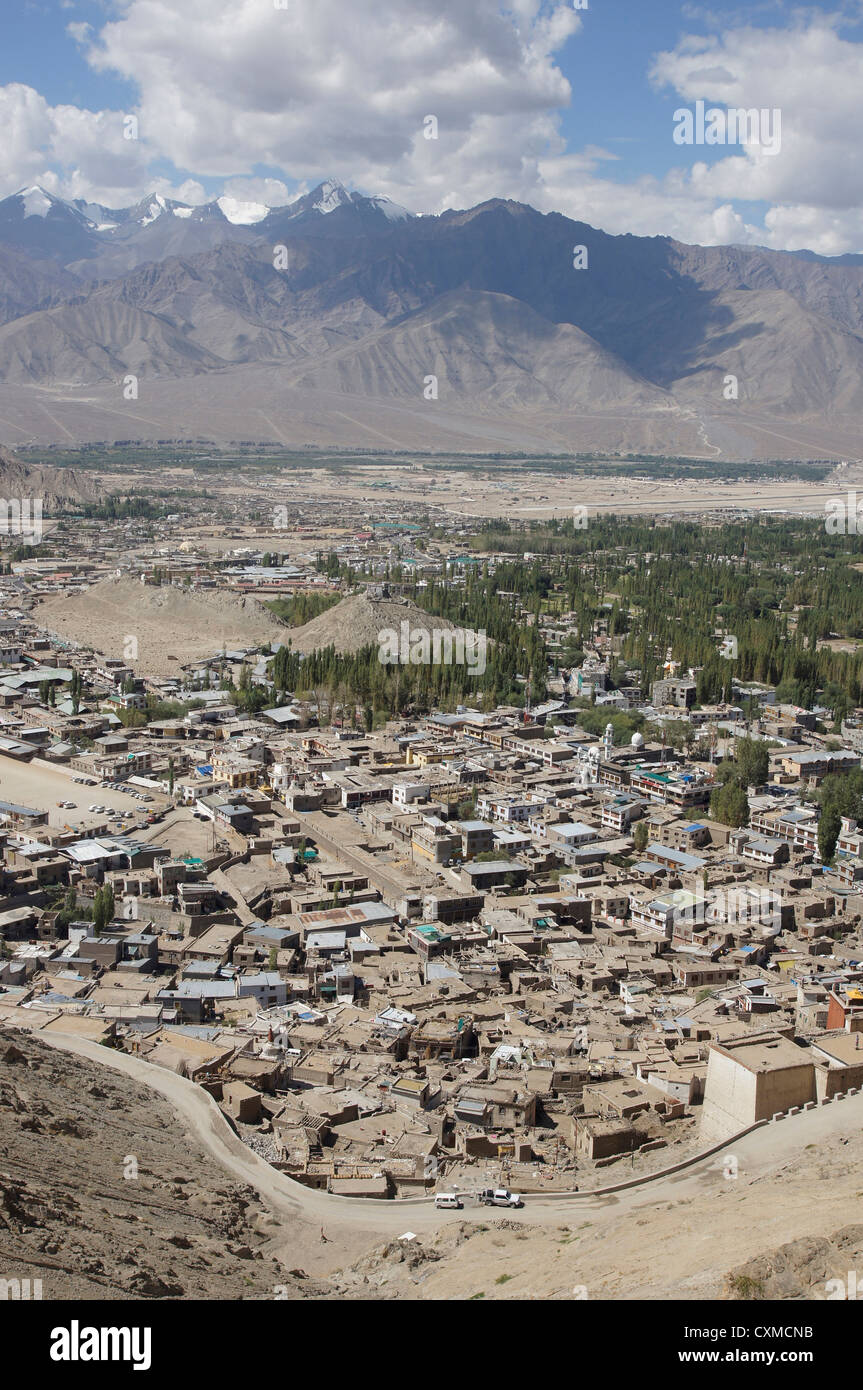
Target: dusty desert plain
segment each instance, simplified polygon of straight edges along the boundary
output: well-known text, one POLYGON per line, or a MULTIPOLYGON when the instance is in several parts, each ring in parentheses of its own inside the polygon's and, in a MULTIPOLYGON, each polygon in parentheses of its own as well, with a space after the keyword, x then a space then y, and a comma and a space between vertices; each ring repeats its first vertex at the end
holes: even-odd
POLYGON ((754 512, 823 515, 825 501, 840 491, 863 486, 863 460, 837 460, 810 476, 787 475, 781 464, 762 476, 680 475, 664 478, 632 464, 630 473, 619 460, 592 463, 588 471, 578 465, 533 469, 529 460, 500 467, 478 461, 461 468, 457 459, 390 460, 378 458, 368 462, 333 455, 333 467, 268 469, 264 458, 252 468, 246 455, 238 456, 233 467, 229 451, 217 457, 225 472, 203 474, 191 464, 161 467, 157 478, 134 469, 102 474, 104 492, 120 492, 149 479, 160 487, 194 488, 202 483, 222 497, 243 497, 252 505, 264 506, 361 503, 384 512, 393 504, 438 508, 452 516, 479 519, 499 516, 526 520, 568 517, 576 507, 587 507, 589 516, 605 514, 674 516, 754 512))

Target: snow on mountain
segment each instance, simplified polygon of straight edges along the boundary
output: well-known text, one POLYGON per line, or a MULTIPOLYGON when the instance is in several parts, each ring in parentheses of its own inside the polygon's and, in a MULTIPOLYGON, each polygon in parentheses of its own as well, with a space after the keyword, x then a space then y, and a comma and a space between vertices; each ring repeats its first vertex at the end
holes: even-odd
POLYGON ((34 255, 46 256, 85 278, 94 274, 106 278, 132 270, 136 264, 212 249, 226 240, 243 242, 272 235, 373 235, 410 220, 414 215, 385 196, 350 191, 335 177, 329 177, 288 204, 274 207, 256 199, 224 194, 200 205, 177 201, 163 194, 151 192, 134 205, 116 208, 81 198, 64 200, 38 185, 29 185, 0 200, 0 246, 14 246, 34 255))
MULTIPOLYGON (((375 214, 379 214, 386 222, 401 222, 410 219, 414 215, 384 195, 369 196, 356 191, 350 191, 337 179, 329 176, 317 186, 299 197, 285 207, 271 209, 271 218, 286 218, 290 221, 298 221, 312 229, 314 223, 334 212, 345 213, 355 211, 360 218, 364 219, 367 229, 372 225, 375 214), (370 223, 369 213, 373 215, 370 223)), ((342 222, 341 227, 348 225, 342 222)))
POLYGON ((351 197, 341 183, 333 179, 327 179, 319 187, 320 197, 313 205, 316 210, 325 215, 333 211, 340 206, 351 201, 351 197))
POLYGON ((168 202, 162 195, 156 194, 150 199, 149 206, 142 216, 137 219, 142 226, 149 225, 170 208, 168 202))
POLYGON ((53 200, 40 186, 32 186, 21 191, 19 195, 23 201, 25 217, 36 216, 45 217, 51 209, 53 200))
POLYGON ((215 200, 216 205, 227 220, 234 225, 252 225, 263 220, 271 210, 267 205, 255 202, 244 201, 228 196, 222 196, 215 200))
POLYGON ((148 226, 167 213, 184 220, 193 219, 197 221, 222 217, 234 226, 254 226, 275 212, 296 215, 312 212, 326 215, 343 206, 367 206, 381 213, 387 220, 396 222, 408 220, 414 215, 384 195, 367 196, 356 192, 349 192, 339 180, 327 177, 321 184, 286 207, 273 207, 264 203, 223 195, 201 206, 184 204, 154 192, 130 207, 115 209, 81 199, 66 201, 35 185, 20 190, 10 197, 21 200, 24 216, 45 218, 52 209, 70 209, 96 232, 109 232, 136 222, 140 227, 148 226))
MULTIPOLYGON (((80 228, 95 226, 96 220, 81 200, 69 202, 49 192, 40 185, 30 185, 0 200, 0 206, 4 219, 10 217, 16 220, 39 219, 43 221, 65 220, 80 228)), ((107 209, 97 208, 101 220, 108 213, 107 209)))
POLYGON ((344 205, 367 206, 381 213, 390 221, 403 221, 409 219, 413 214, 384 195, 369 196, 356 192, 349 192, 337 179, 327 179, 308 196, 314 200, 316 194, 320 195, 311 203, 311 208, 325 215, 344 205))
POLYGON ((163 194, 154 193, 143 199, 136 205, 130 208, 119 210, 115 215, 118 223, 126 225, 135 223, 142 228, 150 225, 166 214, 185 220, 193 217, 198 210, 196 207, 167 198, 163 194))
POLYGON ((407 209, 395 203, 386 196, 378 195, 368 199, 389 221, 404 221, 413 216, 407 209))

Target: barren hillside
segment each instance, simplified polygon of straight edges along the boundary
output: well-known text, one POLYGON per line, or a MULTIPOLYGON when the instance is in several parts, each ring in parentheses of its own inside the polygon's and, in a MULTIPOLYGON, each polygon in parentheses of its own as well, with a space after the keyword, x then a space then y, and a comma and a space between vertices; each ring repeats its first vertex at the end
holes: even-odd
POLYGON ((95 502, 98 497, 97 485, 90 476, 75 469, 61 469, 46 465, 33 465, 25 464, 11 453, 0 449, 0 495, 6 499, 41 499, 44 518, 48 518, 57 509, 68 503, 95 502))
POLYGON ((256 1228, 264 1209, 255 1191, 234 1182, 210 1159, 168 1104, 148 1090, 95 1063, 61 1055, 37 1039, 0 1031, 0 1252, 5 1279, 42 1279, 42 1299, 121 1300, 125 1299, 272 1298, 275 1286, 285 1285, 292 1299, 306 1296, 302 1283, 265 1252, 265 1240, 256 1228))
POLYGON ((173 586, 152 587, 125 578, 100 581, 76 596, 52 598, 39 605, 34 616, 41 626, 112 657, 123 657, 127 635, 137 638, 138 658, 130 663, 142 675, 177 675, 180 664, 227 649, 246 648, 263 642, 284 640, 287 630, 274 615, 254 598, 214 592, 189 592, 173 586))
POLYGON ((306 624, 291 631, 290 640, 294 649, 302 653, 333 646, 339 653, 350 653, 370 645, 378 645, 381 633, 387 629, 400 634, 402 623, 408 623, 410 630, 431 633, 437 631, 457 631, 456 625, 444 618, 432 616, 410 601, 383 600, 371 599, 365 593, 350 596, 306 624))

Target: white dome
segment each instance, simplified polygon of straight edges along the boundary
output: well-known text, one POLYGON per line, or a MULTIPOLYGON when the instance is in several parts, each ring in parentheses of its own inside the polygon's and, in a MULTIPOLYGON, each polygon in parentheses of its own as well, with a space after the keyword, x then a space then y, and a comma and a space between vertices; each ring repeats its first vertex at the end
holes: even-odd
POLYGON ((631 742, 631 746, 635 748, 641 748, 644 743, 644 738, 640 732, 635 732, 632 737, 631 742))

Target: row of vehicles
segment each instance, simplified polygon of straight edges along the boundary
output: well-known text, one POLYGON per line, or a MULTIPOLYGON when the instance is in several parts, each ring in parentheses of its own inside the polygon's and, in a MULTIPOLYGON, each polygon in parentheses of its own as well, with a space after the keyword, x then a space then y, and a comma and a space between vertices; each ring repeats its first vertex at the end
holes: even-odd
MULTIPOLYGON (((493 1189, 489 1188, 479 1191, 478 1198, 480 1205, 505 1207, 510 1208, 522 1208, 524 1204, 522 1197, 504 1188, 493 1189)), ((435 1197, 435 1208, 440 1209, 462 1209, 463 1203, 458 1193, 438 1193, 435 1197)))

